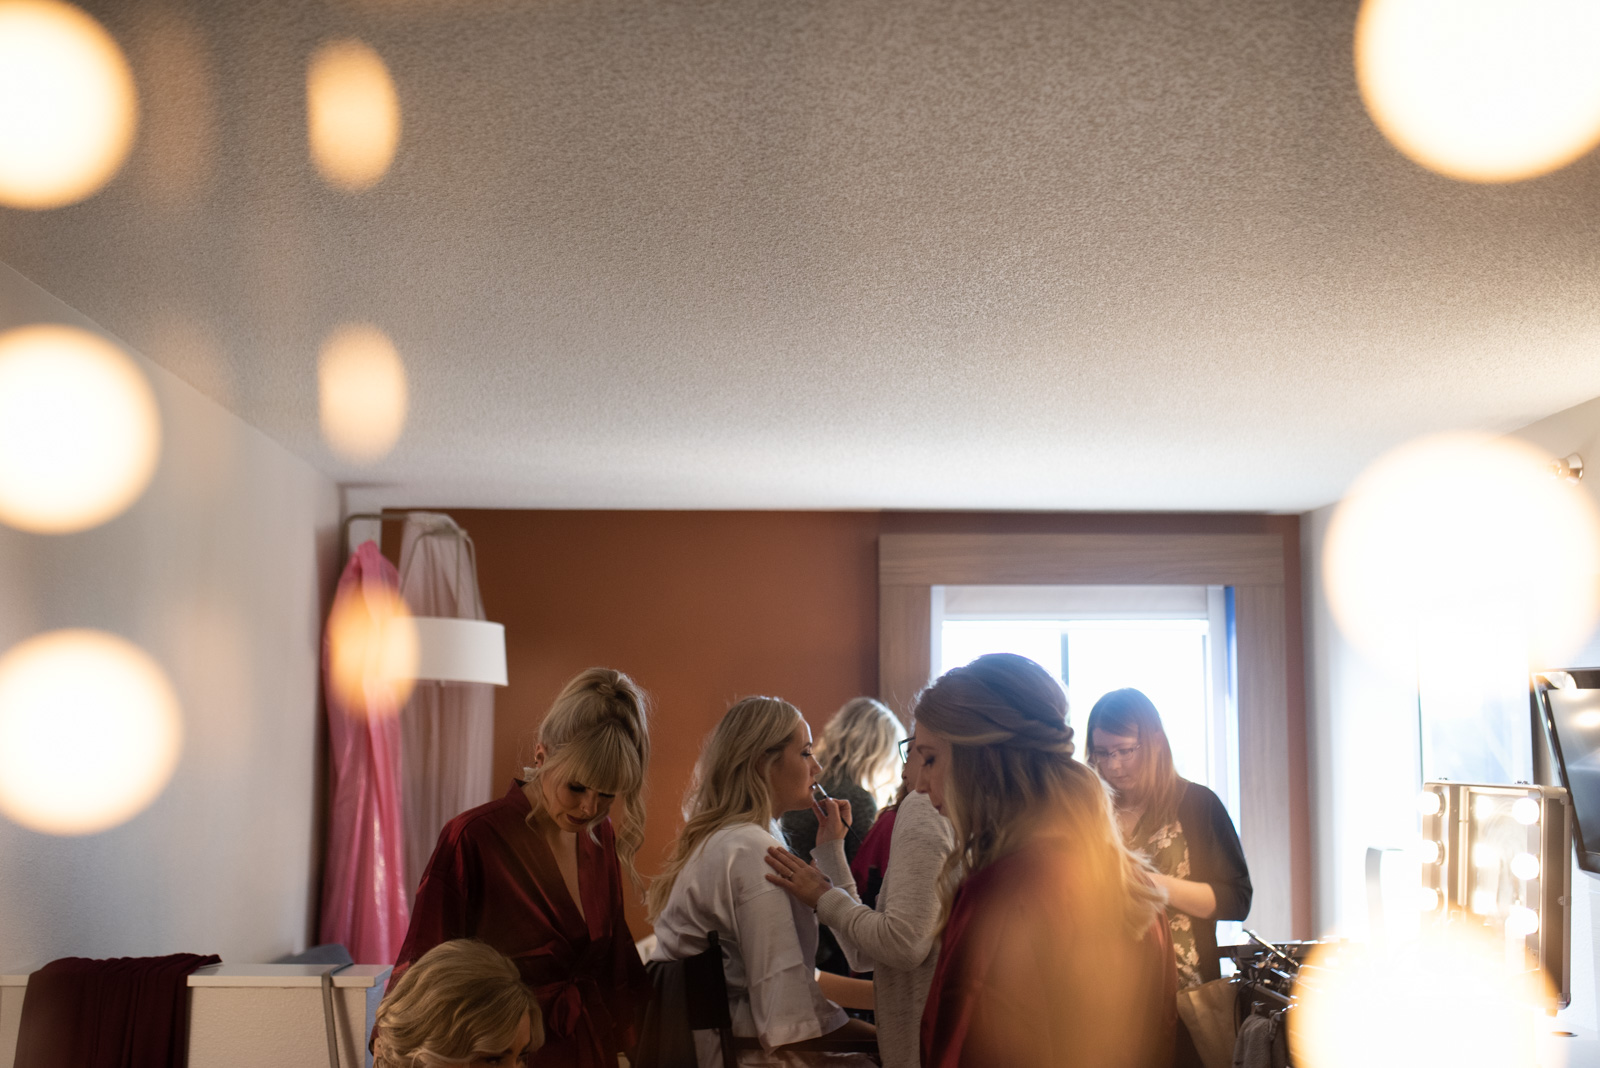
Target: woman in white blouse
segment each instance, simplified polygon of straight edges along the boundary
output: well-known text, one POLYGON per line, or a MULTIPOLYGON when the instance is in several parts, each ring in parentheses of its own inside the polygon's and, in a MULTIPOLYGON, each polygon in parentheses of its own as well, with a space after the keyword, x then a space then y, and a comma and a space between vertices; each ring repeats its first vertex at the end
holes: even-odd
POLYGON ((832 930, 854 971, 873 972, 879 1050, 884 1068, 918 1068, 920 1023, 938 956, 937 937, 941 907, 936 885, 947 858, 955 849, 952 824, 935 810, 927 795, 918 791, 918 761, 906 765, 905 795, 897 807, 887 868, 875 909, 860 903, 843 847, 849 816, 848 808, 820 819, 813 868, 784 850, 769 849, 769 862, 775 873, 767 877, 811 909, 832 930))
MULTIPOLYGON (((873 1036, 872 1026, 853 1019, 824 996, 813 975, 818 923, 811 911, 765 879, 767 849, 779 846, 775 821, 786 812, 813 806, 811 787, 821 769, 812 757, 810 729, 794 705, 773 697, 744 698, 729 710, 704 747, 685 806, 686 823, 663 871, 651 885, 647 903, 658 941, 654 960, 684 959, 705 951, 708 931, 716 930, 722 943, 734 1034, 759 1038, 763 1052, 741 1054, 741 1065, 807 1064, 808 1056, 779 1048, 819 1037, 864 1038, 873 1036)), ((716 1068, 721 1062, 716 1033, 696 1032, 697 1051, 702 1068, 716 1068)), ((838 802, 818 806, 820 818, 840 822, 838 802)), ((828 1054, 828 1065, 852 1063, 828 1054)))

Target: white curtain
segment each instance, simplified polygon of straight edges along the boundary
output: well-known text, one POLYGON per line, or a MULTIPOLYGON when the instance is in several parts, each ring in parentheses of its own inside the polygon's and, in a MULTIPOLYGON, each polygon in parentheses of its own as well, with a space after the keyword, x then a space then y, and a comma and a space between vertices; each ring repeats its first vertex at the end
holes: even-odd
MULTIPOLYGON (((420 681, 401 713, 403 834, 408 894, 414 894, 444 823, 461 812, 490 800, 495 688, 490 684, 420 681)), ((448 515, 418 512, 409 514, 404 525, 399 569, 402 594, 413 615, 484 620, 471 539, 448 515)))

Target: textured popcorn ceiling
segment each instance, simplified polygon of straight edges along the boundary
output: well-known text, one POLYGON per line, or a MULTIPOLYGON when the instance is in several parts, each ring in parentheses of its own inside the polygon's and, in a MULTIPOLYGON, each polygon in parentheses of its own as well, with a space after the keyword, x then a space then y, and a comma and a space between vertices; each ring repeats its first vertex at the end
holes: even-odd
POLYGON ((82 206, 41 214, 0 211, 0 258, 341 480, 370 486, 357 500, 480 506, 871 507, 1301 510, 1334 500, 1364 463, 1407 436, 1448 426, 1506 430, 1600 394, 1600 159, 1512 187, 1471 187, 1423 172, 1390 149, 1362 113, 1350 69, 1355 4, 1330 0, 636 0, 297 0, 210 4, 121 0, 90 5, 130 51, 147 113, 136 156, 111 188, 82 206), (401 150, 388 179, 355 197, 322 187, 304 152, 304 62, 319 40, 355 34, 387 58, 405 111, 401 150), (380 323, 409 363, 414 409, 398 450, 370 469, 336 462, 318 439, 314 365, 320 336, 350 318, 380 323))

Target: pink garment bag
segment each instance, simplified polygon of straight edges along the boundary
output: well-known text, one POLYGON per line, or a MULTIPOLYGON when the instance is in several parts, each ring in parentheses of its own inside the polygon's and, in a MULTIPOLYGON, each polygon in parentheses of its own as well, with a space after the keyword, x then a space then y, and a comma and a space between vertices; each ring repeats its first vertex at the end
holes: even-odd
MULTIPOLYGON (((323 680, 329 721, 330 821, 322 895, 320 942, 345 944, 356 963, 391 964, 397 957, 409 923, 400 796, 401 742, 399 711, 386 685, 367 685, 362 701, 349 701, 331 683, 329 637, 325 626, 323 645, 323 680)), ((335 606, 354 598, 365 604, 398 592, 398 573, 370 539, 353 553, 336 587, 335 606)))

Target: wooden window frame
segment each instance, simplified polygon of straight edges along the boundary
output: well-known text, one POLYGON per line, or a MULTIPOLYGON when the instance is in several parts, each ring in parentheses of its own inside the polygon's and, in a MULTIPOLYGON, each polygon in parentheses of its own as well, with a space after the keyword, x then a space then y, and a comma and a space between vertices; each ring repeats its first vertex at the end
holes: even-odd
POLYGON ((1296 732, 1290 716, 1305 710, 1291 703, 1284 537, 1272 534, 883 534, 879 540, 879 697, 908 719, 917 695, 931 679, 931 588, 943 585, 1224 585, 1234 588, 1239 743, 1240 831, 1254 886, 1254 902, 1246 925, 1269 938, 1309 937, 1310 901, 1309 850, 1292 847, 1309 836, 1307 783, 1293 771, 1304 764, 1291 753, 1291 737, 1305 738, 1303 721, 1296 732))

